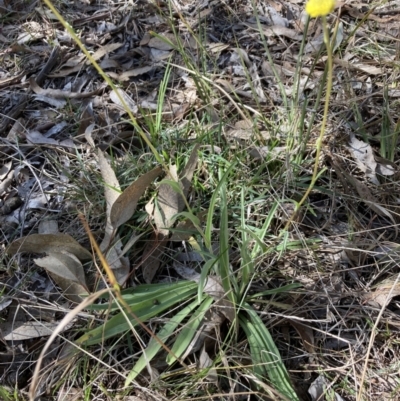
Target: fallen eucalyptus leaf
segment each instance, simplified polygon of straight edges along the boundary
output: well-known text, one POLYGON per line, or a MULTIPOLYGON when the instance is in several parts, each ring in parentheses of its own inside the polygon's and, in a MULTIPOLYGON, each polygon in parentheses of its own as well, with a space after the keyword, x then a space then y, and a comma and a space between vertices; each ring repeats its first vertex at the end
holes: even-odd
POLYGON ((107 215, 105 234, 100 246, 101 251, 105 253, 106 260, 113 271, 119 284, 123 284, 126 280, 129 274, 130 267, 128 258, 124 257, 122 253, 123 245, 120 239, 119 235, 115 235, 116 228, 111 221, 111 211, 115 202, 116 202, 120 195, 120 186, 113 170, 101 150, 99 150, 98 154, 100 170, 104 181, 105 196, 107 205, 106 211, 107 215))
POLYGON ((140 198, 149 186, 163 171, 161 167, 157 167, 152 170, 144 174, 128 187, 124 191, 115 201, 111 207, 110 216, 111 223, 114 228, 117 228, 123 224, 131 218, 136 209, 137 204, 140 198))
POLYGON ((63 291, 63 295, 75 302, 79 303, 83 300, 82 296, 86 296, 88 293, 83 267, 78 258, 71 254, 63 253, 51 253, 50 255, 39 259, 34 259, 34 262, 39 266, 45 269, 51 276, 56 283, 63 291))
MULTIPOLYGON (((58 322, 37 322, 39 321, 21 322, 17 321, 15 322, 6 322, 2 323, 2 329, 3 339, 7 341, 18 341, 41 337, 46 336, 50 336, 58 325, 58 322)), ((64 327, 63 331, 68 329, 73 325, 71 323, 64 327)))
POLYGON ((91 253, 84 248, 68 234, 32 234, 14 241, 7 250, 7 252, 13 255, 21 252, 38 253, 48 253, 66 252, 74 255, 81 260, 88 260, 92 258, 91 253))

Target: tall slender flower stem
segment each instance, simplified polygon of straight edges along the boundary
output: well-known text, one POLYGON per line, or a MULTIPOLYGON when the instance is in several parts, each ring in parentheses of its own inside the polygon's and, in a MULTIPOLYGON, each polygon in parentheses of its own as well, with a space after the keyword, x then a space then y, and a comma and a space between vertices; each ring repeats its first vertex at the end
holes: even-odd
POLYGON ((284 233, 289 228, 301 207, 308 197, 314 187, 318 177, 318 169, 320 154, 321 156, 322 143, 325 132, 328 114, 330 98, 332 89, 333 75, 333 54, 332 49, 326 16, 322 16, 323 29, 324 35, 324 41, 327 51, 327 69, 328 67, 327 82, 326 93, 325 97, 324 112, 319 136, 316 141, 316 152, 313 173, 310 184, 302 198, 297 204, 293 214, 286 224, 283 231, 284 233))

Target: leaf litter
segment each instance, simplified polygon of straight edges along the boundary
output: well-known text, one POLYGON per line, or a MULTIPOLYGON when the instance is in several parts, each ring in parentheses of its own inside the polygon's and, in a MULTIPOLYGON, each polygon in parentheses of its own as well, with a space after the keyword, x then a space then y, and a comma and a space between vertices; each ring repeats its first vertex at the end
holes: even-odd
MULTIPOLYGON (((77 295, 88 290, 83 263, 92 259, 92 254, 76 223, 66 216, 73 174, 78 174, 86 190, 91 186, 90 177, 70 169, 77 154, 90 169, 100 168, 103 176, 106 217, 99 223, 104 214, 89 201, 85 205, 91 213, 109 263, 121 273, 119 282, 123 283, 132 270, 143 267, 144 281, 153 282, 160 271, 176 225, 176 216, 184 210, 183 194, 192 207, 189 191, 198 161, 197 149, 191 154, 186 173, 179 174, 178 164, 172 162, 153 199, 153 209, 145 218, 155 224, 152 235, 135 261, 124 259, 125 239, 118 235, 137 210, 138 200, 163 170, 153 165, 126 186, 123 192, 106 153, 112 149, 116 167, 134 142, 136 149, 144 149, 131 126, 123 118, 125 114, 113 89, 106 87, 49 9, 31 4, 3 2, 9 13, 2 27, 0 38, 3 63, 0 73, 0 125, 2 167, 0 177, 1 225, 4 236, 2 248, 18 262, 14 278, 29 271, 31 263, 38 262, 47 270, 55 269, 54 282, 65 292, 71 283, 82 286, 71 292, 77 295), (62 233, 38 234, 38 223, 48 213, 65 220, 62 233)), ((386 241, 397 242, 398 208, 398 164, 379 148, 384 136, 380 131, 381 98, 386 88, 390 102, 394 129, 398 120, 396 74, 393 67, 399 58, 395 50, 399 16, 395 1, 373 7, 367 2, 348 2, 340 7, 340 35, 334 46, 343 50, 343 56, 335 58, 335 109, 321 162, 336 182, 329 188, 332 198, 322 191, 312 195, 298 236, 317 235, 323 243, 317 267, 311 252, 292 250, 287 260, 266 259, 265 263, 304 285, 308 293, 293 295, 293 309, 282 314, 278 302, 272 308, 281 321, 272 320, 278 340, 289 362, 295 354, 298 362, 291 365, 294 371, 310 371, 293 346, 310 352, 327 344, 320 337, 343 336, 358 360, 363 358, 365 321, 374 321, 377 315, 369 304, 385 308, 382 323, 390 328, 386 339, 379 338, 373 360, 389 369, 380 375, 380 385, 370 381, 370 400, 393 392, 390 367, 398 358, 396 344, 398 338, 396 264, 374 257, 373 249, 386 241), (288 315, 302 317, 306 309, 307 326, 293 325, 299 340, 281 322, 288 315), (353 303, 364 309, 361 319, 350 314, 353 303), (372 42, 380 44, 379 53, 366 51, 372 42), (350 36, 352 27, 363 20, 355 36, 350 36), (380 349, 393 350, 391 355, 380 353, 380 349), (338 158, 331 162, 330 151, 338 158), (337 330, 337 322, 347 322, 337 330)), ((288 117, 277 76, 288 98, 297 92, 301 99, 310 99, 319 87, 325 61, 322 57, 313 69, 313 63, 323 44, 320 22, 313 20, 305 37, 302 1, 255 1, 261 27, 254 16, 253 4, 244 1, 230 4, 173 2, 177 31, 171 32, 168 4, 141 2, 121 7, 109 2, 97 5, 80 2, 68 5, 70 24, 80 30, 86 46, 118 85, 118 90, 142 125, 141 109, 156 110, 159 92, 167 61, 184 68, 179 52, 181 46, 195 59, 200 46, 204 46, 211 61, 203 73, 219 91, 218 97, 205 101, 196 74, 174 68, 162 109, 163 121, 190 126, 189 115, 203 121, 204 110, 211 110, 212 124, 222 124, 227 143, 202 143, 202 150, 214 154, 214 149, 246 150, 253 158, 247 163, 258 167, 284 160, 290 144, 285 142, 289 131, 280 122, 288 117), (298 88, 293 87, 299 46, 304 38, 305 48, 298 88), (227 117, 236 108, 255 111, 230 121, 227 117), (200 44, 192 36, 201 30, 207 33, 200 44), (266 40, 273 58, 266 58, 262 44, 266 40), (263 115, 278 123, 274 129, 262 119, 263 115), (231 110, 224 115, 222 104, 231 110)), ((314 397, 319 397, 331 381, 326 378, 314 383, 315 376, 307 380, 314 397)), ((316 375, 327 366, 337 368, 337 364, 313 354, 316 375)), ((33 282, 22 288, 35 295, 34 284, 43 279, 33 275, 33 282)), ((54 289, 48 281, 39 288, 47 294, 54 289)), ((55 326, 43 321, 43 336, 55 326)), ((211 366, 202 350, 200 365, 211 366)), ((345 372, 347 357, 337 353, 345 372)), ((281 186, 285 190, 297 184, 290 180, 281 186)), ((21 325, 27 336, 30 321, 21 325)), ((276 285, 269 280, 253 285, 276 285)), ((278 181, 272 196, 280 195, 278 181)), ((377 376, 371 361, 371 376, 377 376)), ((285 165, 289 176, 291 172, 290 163, 285 165)))

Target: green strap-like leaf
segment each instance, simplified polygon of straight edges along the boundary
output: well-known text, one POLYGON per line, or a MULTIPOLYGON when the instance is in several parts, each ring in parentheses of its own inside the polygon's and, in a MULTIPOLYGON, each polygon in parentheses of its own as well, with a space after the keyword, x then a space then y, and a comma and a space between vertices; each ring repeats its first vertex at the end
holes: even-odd
POLYGON ((279 351, 274 342, 268 330, 261 319, 256 312, 250 305, 245 304, 245 309, 247 316, 241 313, 239 321, 248 338, 252 357, 255 365, 254 370, 255 375, 260 379, 267 374, 271 383, 277 391, 291 401, 300 401, 291 384, 289 375, 281 358, 279 351))
MULTIPOLYGON (((153 338, 149 342, 148 346, 134 366, 128 376, 125 382, 125 386, 128 386, 141 372, 146 366, 156 355, 161 348, 161 344, 153 338)), ((157 334, 157 336, 164 344, 173 333, 181 322, 199 305, 199 300, 197 299, 183 309, 177 314, 168 321, 157 334)))
POLYGON ((178 336, 171 350, 173 351, 174 357, 171 353, 167 357, 167 363, 170 365, 176 361, 176 357, 180 358, 186 350, 195 335, 197 330, 201 323, 204 318, 205 313, 206 313, 213 301, 212 297, 207 296, 203 302, 197 310, 193 313, 191 318, 185 325, 178 336))

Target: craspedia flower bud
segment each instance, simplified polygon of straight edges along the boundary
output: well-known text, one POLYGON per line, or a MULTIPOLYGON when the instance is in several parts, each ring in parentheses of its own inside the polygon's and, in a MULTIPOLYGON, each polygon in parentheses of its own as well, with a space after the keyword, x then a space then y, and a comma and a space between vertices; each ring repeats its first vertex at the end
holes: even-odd
POLYGON ((335 5, 336 1, 334 0, 309 0, 306 5, 305 9, 308 14, 311 16, 309 17, 315 18, 321 16, 325 16, 334 10, 335 5))

